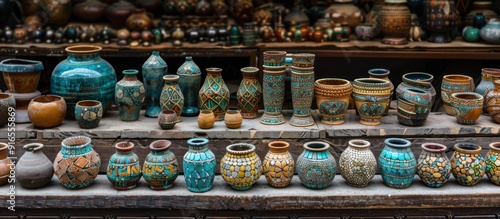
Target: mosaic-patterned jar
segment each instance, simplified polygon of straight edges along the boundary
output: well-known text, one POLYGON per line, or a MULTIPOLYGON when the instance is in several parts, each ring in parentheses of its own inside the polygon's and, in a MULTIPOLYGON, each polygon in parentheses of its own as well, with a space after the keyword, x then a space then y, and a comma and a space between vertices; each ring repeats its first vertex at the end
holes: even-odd
POLYGON ((122 72, 124 75, 123 79, 117 82, 115 89, 115 101, 118 106, 120 116, 121 120, 126 121, 133 121, 138 120, 141 108, 145 100, 146 95, 146 91, 144 86, 142 82, 137 79, 138 70, 132 69, 127 69, 122 72))
POLYGON ((289 143, 282 141, 273 141, 268 144, 269 150, 265 157, 263 161, 263 173, 265 176, 267 181, 270 185, 274 187, 281 188, 285 187, 289 185, 292 179, 294 174, 295 164, 294 160, 292 156, 288 151, 289 143))
POLYGON ((308 142, 303 145, 304 149, 301 155, 298 157, 296 167, 299 178, 303 185, 311 189, 323 189, 329 187, 333 181, 335 176, 337 167, 335 158, 331 154, 328 150, 330 146, 327 143, 318 141, 311 141, 313 142, 308 142))
POLYGON ((158 140, 153 142, 149 146, 151 152, 147 156, 144 162, 142 171, 143 173, 143 177, 148 184, 151 189, 156 190, 165 190, 171 187, 178 176, 178 163, 175 154, 170 151, 171 142, 167 140, 158 140))
POLYGON ((454 177, 460 185, 467 186, 472 186, 478 183, 482 178, 485 173, 486 165, 485 161, 481 154, 482 147, 478 145, 473 143, 464 142, 466 143, 458 143, 454 145, 454 152, 450 160, 451 163, 452 173, 454 177))
POLYGON ((500 185, 500 142, 494 142, 489 144, 489 150, 485 157, 486 163, 486 174, 490 180, 492 182, 497 185, 500 185))
POLYGON ((448 43, 452 41, 452 36, 451 38, 450 33, 455 27, 456 29, 457 18, 459 18, 455 5, 455 1, 451 0, 429 0, 424 4, 425 16, 425 26, 428 31, 429 29, 430 35, 428 38, 428 42, 441 43, 448 43))
POLYGON ((500 123, 500 80, 496 80, 492 83, 494 84, 494 89, 490 91, 485 95, 484 100, 484 104, 486 108, 486 111, 489 115, 492 120, 496 123, 500 123))
POLYGON ((384 147, 379 157, 378 162, 380 167, 380 171, 384 184, 389 187, 396 188, 406 188, 410 186, 413 182, 416 171, 416 165, 417 163, 414 155, 411 149, 411 142, 405 139, 395 138, 389 138, 384 141, 384 147))
POLYGON ((139 158, 132 150, 134 147, 134 143, 127 141, 123 141, 115 144, 116 153, 111 156, 107 168, 107 178, 113 185, 116 190, 129 190, 135 188, 142 175, 140 163, 139 158))
POLYGON ((315 81, 315 92, 317 107, 321 116, 321 121, 323 124, 334 125, 339 125, 344 123, 344 116, 347 111, 352 92, 352 86, 350 82, 344 79, 334 78, 323 78, 315 81))
POLYGON ((374 155, 370 149, 371 143, 365 140, 351 140, 348 142, 348 146, 342 153, 339 160, 340 172, 342 176, 350 186, 357 187, 366 187, 369 183, 371 179, 375 176, 377 165, 377 161, 374 155))
POLYGON ((216 160, 214 154, 208 147, 209 140, 205 138, 192 138, 187 141, 189 149, 186 153, 183 158, 183 166, 184 176, 187 187, 189 191, 194 192, 204 192, 208 191, 212 188, 215 175, 216 160))
POLYGON ((459 92, 471 92, 475 89, 473 79, 469 76, 463 75, 459 75, 453 74, 455 75, 447 75, 443 76, 441 87, 441 96, 446 113, 453 116, 454 112, 453 108, 450 104, 451 94, 459 92))
POLYGON ((202 87, 199 92, 198 103, 200 110, 210 110, 214 113, 216 121, 220 121, 224 120, 224 116, 227 110, 229 103, 230 99, 230 95, 229 90, 223 79, 221 74, 223 69, 219 68, 212 68, 206 68, 207 74, 204 82, 202 87))
POLYGON ((381 119, 386 109, 390 103, 391 87, 389 82, 385 80, 376 78, 358 78, 353 81, 353 96, 354 102, 356 106, 357 111, 360 117, 360 123, 366 125, 377 125, 381 123, 381 119))
POLYGON ((198 92, 201 85, 201 70, 193 60, 191 56, 187 56, 184 63, 177 69, 177 74, 179 77, 178 83, 184 97, 184 106, 182 109, 182 116, 194 116, 198 115, 199 111, 198 104, 198 92))
POLYGON ((255 146, 251 144, 243 143, 236 143, 226 147, 226 153, 220 162, 220 171, 223 178, 233 189, 238 190, 247 190, 251 188, 254 183, 258 180, 262 173, 262 162, 255 152, 255 146))
POLYGON ((250 119, 258 117, 259 102, 262 96, 262 88, 259 81, 257 77, 258 75, 259 69, 255 67, 243 67, 241 71, 243 78, 238 89, 237 94, 238 105, 241 110, 242 117, 246 119, 250 119))
POLYGON ((381 32, 385 35, 381 42, 385 44, 400 45, 409 43, 405 36, 408 34, 411 27, 411 14, 406 4, 408 2, 405 0, 385 0, 385 5, 381 9, 379 13, 379 20, 381 27, 381 32))
POLYGON ((182 110, 184 106, 184 97, 178 83, 179 77, 178 75, 163 75, 164 85, 160 97, 160 107, 162 111, 167 110, 175 110, 177 117, 177 123, 181 121, 181 116, 182 110))
POLYGON ((465 124, 467 125, 474 124, 476 120, 480 117, 482 112, 484 99, 482 95, 472 92, 459 92, 457 93, 453 93, 450 98, 450 104, 453 108, 453 112, 455 117, 456 117, 459 124, 465 124))
MULTIPOLYGON (((486 97, 486 94, 490 91, 494 89, 494 85, 493 81, 500 79, 500 69, 494 68, 482 68, 481 71, 482 77, 481 81, 477 86, 474 91, 476 93, 480 94, 484 97, 486 97)), ((485 103, 483 107, 483 112, 487 114, 487 107, 486 100, 485 98, 485 103)))
POLYGON ((147 107, 145 112, 145 116, 150 117, 156 117, 160 114, 161 110, 159 101, 162 89, 162 85, 161 81, 163 77, 167 72, 168 66, 166 62, 162 59, 158 51, 153 51, 151 55, 144 63, 142 67, 142 72, 144 85, 146 89, 146 103, 147 107))
POLYGON ((446 155, 447 146, 436 143, 425 143, 421 145, 422 149, 423 149, 418 159, 417 164, 417 173, 424 184, 429 187, 436 188, 443 186, 447 181, 451 173, 451 166, 450 161, 446 155))

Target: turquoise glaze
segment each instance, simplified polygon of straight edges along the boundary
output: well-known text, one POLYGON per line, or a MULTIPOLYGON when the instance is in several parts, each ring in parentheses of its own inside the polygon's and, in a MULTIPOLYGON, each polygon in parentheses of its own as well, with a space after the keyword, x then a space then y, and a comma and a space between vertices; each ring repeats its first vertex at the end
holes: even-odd
POLYGON ((114 188, 118 190, 128 190, 136 187, 137 183, 140 179, 142 175, 141 168, 138 156, 132 152, 134 145, 132 142, 125 141, 123 142, 119 142, 115 145, 116 153, 111 156, 107 168, 107 176, 108 180, 112 183, 114 188))
POLYGON ((327 143, 316 141, 311 142, 304 143, 304 150, 302 154, 298 157, 296 167, 299 178, 304 186, 311 189, 323 189, 329 187, 333 181, 335 176, 337 167, 335 158, 331 154, 328 150, 329 146, 327 143))
POLYGON ((178 68, 177 73, 179 77, 178 84, 181 90, 184 97, 184 105, 182 109, 182 116, 196 116, 199 114, 198 101, 198 92, 200 88, 201 84, 201 73, 200 69, 193 60, 191 56, 185 57, 185 62, 178 68))
POLYGON ((160 56, 158 51, 153 51, 151 56, 146 60, 142 67, 142 72, 144 85, 146 89, 146 103, 147 107, 146 109, 145 116, 150 117, 158 117, 158 116, 162 110, 161 110, 159 101, 162 90, 162 80, 163 76, 167 73, 168 67, 167 63, 160 56))
POLYGON ((102 118, 103 110, 102 104, 98 101, 90 100, 84 100, 78 102, 75 107, 75 111, 74 112, 76 121, 80 128, 89 129, 96 128, 100 122, 102 118))
POLYGON ((124 78, 117 83, 115 89, 115 100, 118 107, 121 120, 126 121, 133 121, 138 120, 141 108, 145 100, 146 95, 146 91, 144 85, 137 78, 138 71, 133 69, 123 70, 124 78))
POLYGON ((285 70, 273 71, 264 70, 263 81, 263 93, 264 113, 261 118, 260 122, 267 125, 276 125, 285 123, 285 120, 281 111, 283 106, 285 95, 285 70))
POLYGON ((389 138, 384 141, 385 145, 379 157, 378 162, 380 167, 380 171, 384 184, 389 187, 396 188, 406 188, 410 186, 413 182, 416 171, 416 166, 417 162, 415 157, 411 149, 411 142, 405 139, 395 138, 389 138))
POLYGON ((183 168, 185 180, 187 187, 189 191, 198 193, 205 192, 209 191, 212 187, 215 175, 216 160, 214 155, 212 151, 208 149, 208 144, 209 140, 204 138, 192 138, 187 141, 189 149, 183 158, 183 168))
POLYGON ((175 154, 170 151, 169 148, 171 146, 171 142, 167 140, 159 140, 152 142, 149 146, 152 152, 147 155, 144 163, 142 172, 145 180, 148 184, 151 189, 156 190, 165 190, 171 187, 178 176, 178 163, 175 154))
POLYGON ((201 110, 210 110, 214 113, 216 121, 220 121, 224 120, 224 117, 228 107, 230 99, 230 93, 228 88, 223 79, 222 75, 222 69, 218 68, 211 67, 206 69, 207 75, 204 81, 203 85, 199 91, 198 96, 198 105, 201 110))
POLYGON ((411 73, 407 73, 402 76, 402 83, 400 83, 396 89, 396 98, 399 98, 399 95, 404 91, 409 88, 416 88, 421 89, 430 93, 432 97, 431 106, 431 108, 433 104, 436 96, 436 91, 432 84, 434 77, 434 76, 428 73, 420 72, 409 72, 411 73))
POLYGON ((293 111, 293 115, 290 121, 290 125, 300 127, 311 126, 315 124, 314 120, 311 115, 311 106, 313 101, 314 95, 314 82, 315 80, 314 71, 306 73, 297 73, 292 68, 291 79, 291 88, 293 111))

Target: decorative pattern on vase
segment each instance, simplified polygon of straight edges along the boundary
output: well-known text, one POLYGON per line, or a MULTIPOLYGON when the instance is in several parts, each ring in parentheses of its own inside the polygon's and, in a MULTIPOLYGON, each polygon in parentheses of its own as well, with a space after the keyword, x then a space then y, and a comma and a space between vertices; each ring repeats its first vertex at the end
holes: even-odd
POLYGON ((284 102, 285 88, 285 70, 273 71, 263 70, 264 73, 263 78, 263 91, 264 113, 261 118, 260 122, 267 125, 276 125, 285 123, 285 120, 281 111, 284 102))
POLYGON ((41 72, 44 68, 43 63, 39 61, 23 59, 11 58, 9 59, 5 59, 0 62, 0 70, 2 73, 6 87, 10 92, 17 93, 30 93, 35 92, 39 82, 41 72))
POLYGON ((157 117, 160 113, 162 111, 160 107, 160 102, 159 102, 162 89, 162 85, 161 81, 165 73, 167 73, 168 67, 167 63, 160 56, 158 51, 153 51, 151 56, 145 61, 142 67, 143 80, 146 91, 146 103, 147 107, 146 109, 145 116, 150 117, 157 117))
POLYGON ((8 150, 9 145, 6 143, 1 143, 0 141, 0 186, 8 183, 8 181, 11 169, 11 165, 15 165, 14 164, 10 158, 8 156, 9 148, 8 150))
POLYGON ((409 126, 421 126, 426 122, 429 115, 431 111, 431 105, 432 97, 429 92, 420 89, 414 88, 408 88, 399 95, 397 104, 398 106, 398 119, 399 123, 409 126))
POLYGON ((230 99, 230 95, 229 90, 224 81, 221 74, 223 69, 217 68, 206 68, 207 74, 204 82, 202 87, 199 92, 198 106, 202 110, 210 110, 214 113, 216 121, 220 121, 224 120, 224 116, 227 110, 229 103, 230 99))
POLYGON ((360 123, 366 125, 376 125, 380 124, 381 120, 380 120, 383 114, 390 103, 390 83, 385 80, 374 78, 361 78, 353 80, 353 97, 356 107, 358 113, 360 117, 360 123))
POLYGON ((133 121, 138 120, 140 111, 145 99, 146 95, 146 91, 144 85, 137 78, 138 71, 133 69, 123 70, 124 78, 117 83, 115 89, 115 100, 119 110, 121 120, 126 121, 133 121))
MULTIPOLYGON (((494 89, 494 86, 493 81, 500 79, 500 69, 492 68, 484 68, 481 70, 482 78, 482 79, 475 89, 474 92, 480 94, 484 97, 486 98, 487 93, 494 89)), ((487 101, 485 101, 483 108, 483 113, 488 113, 487 110, 487 101)))
POLYGON ((500 142, 494 142, 489 144, 489 150, 485 157, 486 167, 486 174, 491 182, 492 182, 497 185, 500 185, 500 142))
POLYGON ((452 41, 450 33, 456 26, 456 21, 458 16, 454 0, 428 0, 425 4, 425 26, 431 33, 428 39, 429 42, 440 43, 448 43, 452 41))
POLYGON ((332 125, 338 125, 344 123, 344 116, 347 111, 350 99, 352 92, 352 86, 350 82, 344 79, 332 78, 317 79, 314 84, 315 88, 315 92, 317 107, 321 116, 321 122, 325 124, 332 125))
POLYGON ((22 186, 26 188, 39 188, 44 186, 51 182, 51 180, 54 174, 54 170, 52 162, 45 155, 42 150, 44 145, 40 143, 30 143, 23 146, 24 153, 17 163, 15 167, 16 174, 15 176, 17 181, 22 186))
POLYGON ((6 125, 7 124, 10 117, 9 114, 12 110, 9 110, 10 107, 14 108, 15 110, 16 106, 16 101, 13 96, 12 94, 2 93, 0 93, 0 128, 6 125))
POLYGON ((151 152, 147 156, 144 162, 143 169, 142 168, 143 177, 148 184, 151 189, 156 190, 165 190, 171 187, 178 176, 178 163, 175 154, 170 151, 169 148, 171 146, 171 142, 167 140, 158 140, 153 142, 149 146, 151 152))
POLYGON ((214 154, 208 147, 209 140, 204 138, 192 138, 187 141, 189 149, 184 156, 183 160, 183 164, 184 176, 187 187, 189 191, 194 192, 206 192, 211 190, 215 176, 216 159, 214 154))
POLYGON ((299 178, 303 185, 311 189, 323 189, 329 187, 333 181, 336 173, 337 166, 335 158, 332 156, 328 150, 329 146, 327 143, 316 141, 308 142, 303 145, 304 150, 300 156, 298 157, 296 167, 299 178))
POLYGON ((450 160, 451 163, 452 173, 454 177, 460 185, 467 186, 472 186, 476 184, 481 180, 485 173, 486 168, 486 164, 484 159, 480 153, 482 149, 481 146, 471 143, 458 143, 454 145, 454 152, 450 160))
POLYGON ((416 171, 416 166, 417 162, 413 153, 411 150, 411 142, 405 139, 395 138, 389 138, 384 141, 384 147, 379 157, 378 162, 380 167, 380 171, 384 184, 389 187, 396 188, 405 188, 410 187, 413 181, 416 171))
POLYGON ((178 117, 175 111, 173 110, 163 110, 158 116, 158 117, 157 121, 159 126, 163 129, 171 129, 174 127, 178 120, 178 117))
MULTIPOLYGON (((390 96, 390 100, 392 100, 394 92, 394 86, 392 82, 391 82, 389 78, 390 72, 389 70, 380 68, 376 68, 374 69, 370 69, 368 72, 370 78, 376 78, 385 80, 389 82, 391 89, 390 87, 391 92, 390 96)), ((388 115, 388 110, 389 112, 390 107, 387 107, 383 115, 384 116, 388 115)))
POLYGON ((247 190, 251 188, 254 183, 258 180, 262 173, 262 162, 255 152, 255 146, 251 144, 241 143, 236 143, 226 147, 226 153, 220 162, 220 171, 223 178, 233 189, 238 190, 247 190))
POLYGON ((77 102, 75 106, 75 118, 80 128, 89 129, 97 127, 100 122, 102 118, 103 113, 103 109, 102 105, 99 101, 89 100, 84 100, 77 102))
POLYGON ((282 141, 273 141, 268 144, 269 150, 265 157, 263 161, 263 173, 265 176, 267 181, 270 185, 274 187, 281 188, 285 187, 289 185, 292 179, 294 174, 295 164, 294 160, 292 156, 288 151, 289 143, 282 141))
POLYGON ((484 100, 484 104, 486 107, 487 112, 491 118, 495 123, 500 123, 500 79, 493 82, 494 85, 494 89, 485 94, 484 100))
POLYGON ((436 95, 436 91, 434 87, 432 86, 432 82, 434 78, 434 76, 428 73, 420 72, 410 72, 412 73, 407 73, 402 76, 402 83, 400 83, 396 89, 396 97, 398 100, 401 93, 409 88, 415 88, 423 90, 430 93, 431 97, 432 97, 431 106, 432 107, 435 101, 436 95))
POLYGON ((201 71, 200 69, 193 60, 191 56, 187 56, 184 63, 177 69, 177 74, 179 77, 178 83, 184 97, 184 105, 182 109, 182 116, 196 116, 199 114, 198 101, 198 92, 200 88, 201 84, 201 71))
POLYGON ((410 11, 406 5, 407 0, 385 0, 385 5, 381 9, 379 14, 381 28, 381 32, 385 35, 381 42, 385 44, 401 45, 409 43, 406 37, 411 27, 411 15, 410 11))
POLYGON ((62 146, 61 150, 57 155, 53 163, 54 170, 54 174, 65 187, 69 189, 77 189, 87 187, 93 183, 98 174, 101 163, 99 155, 93 150, 90 137, 80 136, 75 136, 64 139, 61 144, 62 146))
POLYGON ((452 93, 461 92, 472 92, 474 89, 474 83, 472 78, 468 76, 464 75, 444 75, 443 78, 441 88, 441 96, 445 110, 448 115, 454 115, 454 111, 452 106, 450 104, 451 95, 452 93))
POLYGON ((107 178, 113 185, 116 190, 129 190, 135 188, 142 175, 141 167, 140 165, 139 158, 136 154, 132 152, 134 145, 135 144, 131 142, 126 141, 122 142, 115 143, 116 153, 111 156, 108 162, 107 171, 107 178))
POLYGON ((258 116, 259 103, 262 95, 262 88, 259 81, 258 82, 257 75, 260 69, 253 67, 243 67, 241 71, 243 78, 238 89, 237 94, 238 105, 241 111, 243 118, 248 119, 257 118, 258 116))
POLYGON ((371 146, 370 142, 363 140, 352 140, 348 142, 348 146, 342 153, 339 160, 340 172, 342 176, 350 186, 357 187, 366 187, 375 175, 377 166, 377 161, 373 153, 371 152, 370 147, 371 146))
POLYGON ((292 103, 294 111, 292 118, 290 120, 291 125, 300 127, 311 126, 315 124, 314 120, 311 115, 311 106, 313 101, 314 93, 314 71, 307 73, 301 73, 295 72, 292 68, 291 79, 292 103))
POLYGON ((161 93, 160 100, 160 106, 162 110, 174 110, 177 115, 177 122, 181 122, 181 116, 182 110, 184 106, 184 97, 182 92, 178 84, 179 76, 177 75, 165 75, 163 78, 165 84, 161 93))
POLYGON ((480 117, 482 111, 484 99, 482 95, 472 92, 460 92, 451 94, 450 104, 453 108, 453 112, 459 124, 474 124, 476 120, 480 117))
POLYGON ((447 181, 451 173, 451 164, 446 154, 447 147, 444 145, 436 143, 425 143, 421 145, 422 149, 423 149, 418 159, 417 164, 417 173, 420 178, 425 185, 429 187, 436 188, 443 186, 447 181))

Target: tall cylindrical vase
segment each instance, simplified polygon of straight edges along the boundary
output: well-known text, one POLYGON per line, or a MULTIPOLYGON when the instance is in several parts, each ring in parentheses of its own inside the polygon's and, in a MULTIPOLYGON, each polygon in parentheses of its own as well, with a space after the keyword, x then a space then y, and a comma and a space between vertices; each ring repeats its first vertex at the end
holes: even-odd
POLYGON ((209 140, 204 138, 192 138, 187 141, 189 149, 186 153, 183 158, 183 164, 184 176, 187 187, 189 191, 194 192, 204 192, 209 191, 212 187, 215 176, 215 172, 216 162, 215 156, 212 151, 208 148, 208 144, 209 140))
POLYGON ((147 107, 146 109, 145 116, 150 117, 158 117, 158 116, 162 110, 161 110, 159 101, 162 89, 162 78, 167 72, 168 66, 166 62, 162 59, 158 51, 153 51, 151 56, 145 61, 142 67, 143 80, 146 90, 146 103, 147 107))
POLYGON ((313 100, 314 94, 314 71, 298 72, 292 69, 291 85, 292 97, 292 101, 294 112, 292 117, 290 120, 290 125, 296 126, 300 127, 311 126, 315 124, 314 120, 311 115, 311 105, 313 100))
POLYGON ((179 77, 178 83, 184 97, 184 105, 182 109, 182 116, 196 116, 199 114, 198 101, 198 92, 200 88, 201 84, 201 73, 200 69, 193 60, 191 56, 187 56, 184 63, 178 68, 177 73, 179 77))
POLYGON ((137 78, 138 71, 133 69, 123 70, 124 78, 117 83, 115 89, 115 100, 118 107, 121 120, 126 121, 133 121, 138 120, 141 108, 146 96, 146 91, 144 85, 137 78))
POLYGON ((411 142, 405 139, 395 138, 389 138, 384 141, 384 147, 379 157, 378 162, 380 167, 380 171, 384 184, 389 187, 396 188, 406 188, 410 186, 413 182, 416 171, 416 166, 417 162, 413 153, 411 150, 411 142))
POLYGON ((371 179, 375 176, 377 165, 377 161, 373 153, 371 152, 370 147, 371 146, 370 142, 363 140, 352 140, 348 142, 348 146, 342 153, 339 160, 340 171, 342 176, 347 182, 350 186, 357 187, 366 187, 369 183, 371 179))
POLYGON ((430 31, 430 35, 428 39, 429 42, 440 43, 448 43, 452 41, 450 34, 456 26, 457 18, 458 18, 457 11, 455 7, 455 0, 428 0, 425 4, 425 24, 426 28, 430 31))
POLYGON ((182 92, 180 87, 178 83, 179 77, 178 75, 163 75, 164 85, 160 97, 160 106, 162 110, 175 110, 177 117, 177 122, 181 122, 181 115, 185 100, 182 92))
POLYGON ((222 77, 222 68, 206 68, 207 74, 204 82, 202 87, 199 92, 198 107, 199 105, 200 110, 212 110, 215 116, 216 121, 220 121, 224 120, 224 116, 227 110, 229 103, 230 99, 230 95, 229 90, 222 77))
POLYGON ((243 77, 237 92, 237 98, 241 112, 242 116, 246 119, 250 119, 258 117, 259 104, 262 94, 262 88, 258 80, 257 76, 259 69, 255 67, 245 67, 241 69, 243 77))
POLYGON ((264 73, 263 78, 263 91, 264 113, 261 118, 260 122, 267 125, 276 125, 285 123, 284 117, 281 111, 283 106, 284 101, 285 89, 285 70, 275 71, 263 70, 264 73))
POLYGON ((323 189, 329 187, 333 181, 336 173, 337 166, 335 158, 331 154, 328 150, 330 146, 327 143, 318 141, 311 141, 313 142, 308 142, 303 145, 304 150, 298 158, 296 166, 298 176, 303 185, 311 189, 323 189))
POLYGON ((436 188, 440 187, 446 183, 448 179, 451 174, 451 164, 446 154, 447 147, 444 145, 436 143, 425 143, 421 145, 422 149, 423 149, 418 159, 417 164, 417 173, 422 181, 425 185, 431 187, 436 188))

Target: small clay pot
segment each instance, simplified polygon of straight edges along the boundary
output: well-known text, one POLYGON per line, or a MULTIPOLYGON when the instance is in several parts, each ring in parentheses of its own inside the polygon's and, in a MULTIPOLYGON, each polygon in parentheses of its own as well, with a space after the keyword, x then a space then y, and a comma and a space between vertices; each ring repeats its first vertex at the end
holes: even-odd
POLYGON ((14 93, 30 93, 35 92, 38 85, 39 80, 41 71, 44 69, 43 63, 39 61, 22 59, 13 58, 11 59, 6 59, 0 62, 0 69, 3 73, 4 80, 8 90, 14 93))
POLYGON ((242 116, 239 110, 228 110, 225 115, 224 120, 225 123, 228 128, 232 129, 236 129, 241 127, 242 121, 242 116))
POLYGON ((198 126, 202 129, 209 129, 213 127, 215 122, 215 116, 213 112, 209 110, 201 110, 199 115, 198 118, 198 126))
POLYGON ((175 111, 173 110, 164 110, 159 114, 158 118, 158 122, 159 126, 163 129, 172 129, 175 125, 177 121, 177 115, 175 111))
POLYGON ((9 148, 8 150, 9 145, 5 143, 0 143, 0 186, 7 184, 10 173, 11 167, 11 165, 14 165, 8 156, 9 148))
POLYGON ((148 29, 152 29, 153 23, 153 16, 145 11, 144 9, 134 9, 132 14, 127 18, 126 22, 126 26, 129 30, 133 30, 142 31, 148 29))
POLYGON ((77 102, 75 106, 75 118, 80 128, 89 129, 97 127, 99 123, 102 118, 103 112, 103 107, 101 103, 101 102, 94 100, 84 100, 77 102))
POLYGON ((66 104, 65 100, 61 96, 53 95, 42 95, 31 100, 28 106, 28 116, 31 122, 35 127, 42 128, 52 128, 61 125, 63 121, 67 111, 66 104))

